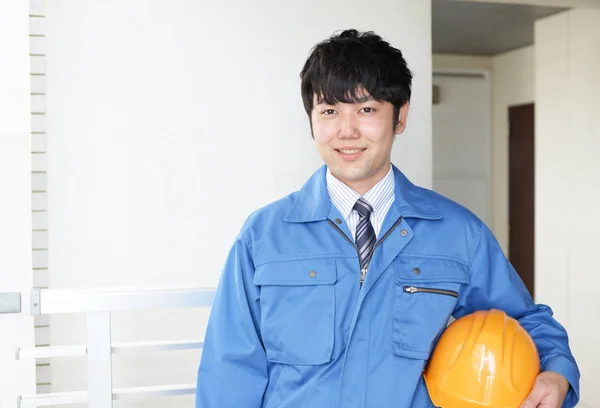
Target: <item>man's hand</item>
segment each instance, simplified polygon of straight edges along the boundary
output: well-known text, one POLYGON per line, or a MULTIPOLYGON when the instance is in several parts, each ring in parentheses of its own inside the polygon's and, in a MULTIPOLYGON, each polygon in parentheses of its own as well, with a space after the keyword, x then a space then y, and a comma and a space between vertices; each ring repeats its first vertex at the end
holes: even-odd
POLYGON ((570 386, 567 380, 560 374, 551 371, 547 371, 539 374, 536 379, 531 392, 525 401, 522 403, 521 408, 558 408, 562 407, 563 402, 566 396, 570 386))

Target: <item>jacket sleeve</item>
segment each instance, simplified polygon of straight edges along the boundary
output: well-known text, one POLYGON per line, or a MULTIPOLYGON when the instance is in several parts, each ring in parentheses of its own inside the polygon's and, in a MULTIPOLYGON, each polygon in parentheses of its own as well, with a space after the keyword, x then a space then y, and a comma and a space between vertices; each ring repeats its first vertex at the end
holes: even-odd
POLYGON ((259 298, 259 288, 253 284, 254 267, 250 250, 242 238, 238 238, 230 252, 223 270, 209 318, 200 365, 198 370, 195 408, 216 408, 231 407, 260 408, 268 377, 266 356, 259 330, 260 315, 259 298))
POLYGON ((562 408, 570 408, 575 406, 579 399, 579 383, 580 373, 569 346, 567 332, 553 317, 553 313, 549 306, 541 304, 535 304, 523 282, 511 264, 506 258, 491 231, 482 223, 480 227, 479 240, 470 263, 470 284, 466 286, 460 297, 455 314, 456 319, 460 317, 478 310, 500 309, 517 320, 529 332, 537 347, 540 355, 542 371, 552 371, 561 374, 571 385, 562 408))

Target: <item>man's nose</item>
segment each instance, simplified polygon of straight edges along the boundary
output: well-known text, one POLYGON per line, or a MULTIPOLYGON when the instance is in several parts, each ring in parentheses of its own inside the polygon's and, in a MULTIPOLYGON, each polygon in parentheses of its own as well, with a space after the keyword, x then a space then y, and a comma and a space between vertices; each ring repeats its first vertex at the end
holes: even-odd
POLYGON ((341 118, 340 121, 340 126, 338 132, 338 137, 342 139, 355 139, 359 137, 358 125, 357 120, 353 115, 349 115, 341 118))

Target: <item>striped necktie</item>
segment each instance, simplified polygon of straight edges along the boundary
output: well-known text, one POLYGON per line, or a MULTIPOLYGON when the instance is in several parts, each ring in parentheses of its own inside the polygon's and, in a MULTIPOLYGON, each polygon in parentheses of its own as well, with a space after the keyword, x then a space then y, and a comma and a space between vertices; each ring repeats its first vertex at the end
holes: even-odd
POLYGON ((361 284, 363 283, 371 257, 373 253, 376 240, 374 229, 370 221, 370 215, 373 209, 369 203, 361 197, 357 201, 353 208, 356 210, 359 215, 359 220, 357 225, 355 241, 359 252, 361 265, 361 284))

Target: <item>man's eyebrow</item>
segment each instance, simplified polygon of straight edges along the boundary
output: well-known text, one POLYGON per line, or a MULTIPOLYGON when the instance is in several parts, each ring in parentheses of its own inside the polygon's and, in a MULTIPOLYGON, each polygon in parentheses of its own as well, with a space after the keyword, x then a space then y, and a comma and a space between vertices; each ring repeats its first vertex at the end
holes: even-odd
POLYGON ((372 96, 368 95, 363 95, 357 98, 357 103, 361 103, 373 101, 375 100, 372 96))

